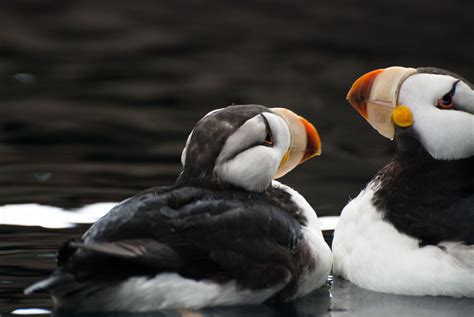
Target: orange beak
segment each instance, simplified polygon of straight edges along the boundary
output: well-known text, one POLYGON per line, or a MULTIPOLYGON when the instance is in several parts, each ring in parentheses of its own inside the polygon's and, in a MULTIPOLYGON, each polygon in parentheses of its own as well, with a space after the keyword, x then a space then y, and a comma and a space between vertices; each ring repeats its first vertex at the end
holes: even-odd
MULTIPOLYGON (((322 147, 320 137, 318 132, 314 126, 309 121, 304 118, 300 116, 299 118, 305 129, 306 135, 306 147, 303 152, 304 152, 303 158, 301 159, 301 163, 309 159, 321 154, 322 147)), ((292 149, 293 151, 296 149, 292 149)))
POLYGON ((274 177, 275 179, 284 175, 293 169, 298 165, 309 159, 321 154, 321 142, 319 134, 315 127, 306 119, 285 108, 271 108, 272 111, 280 115, 286 122, 289 128, 292 141, 290 147, 283 158, 277 171, 274 177))
POLYGON ((347 99, 352 106, 356 109, 358 113, 362 116, 382 135, 390 139, 394 139, 395 129, 392 120, 392 115, 393 111, 397 105, 398 93, 400 85, 407 77, 416 72, 415 68, 394 67, 390 67, 385 69, 380 69, 369 72, 357 79, 353 84, 347 95, 347 99))
POLYGON ((383 69, 378 69, 367 73, 358 78, 353 84, 349 92, 348 91, 347 99, 352 106, 356 109, 358 113, 366 119, 368 119, 367 104, 371 90, 373 82, 378 75, 384 71, 383 69))

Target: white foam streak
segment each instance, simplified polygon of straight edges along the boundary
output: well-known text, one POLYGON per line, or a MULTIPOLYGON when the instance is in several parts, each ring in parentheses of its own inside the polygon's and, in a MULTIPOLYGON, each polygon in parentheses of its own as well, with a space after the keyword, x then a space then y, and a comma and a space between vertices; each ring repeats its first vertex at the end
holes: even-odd
POLYGON ((18 308, 20 309, 15 309, 15 310, 11 312, 11 314, 16 315, 39 315, 48 314, 52 313, 48 310, 39 308, 18 308))
POLYGON ((108 211, 118 203, 107 202, 102 203, 97 203, 85 206, 81 208, 77 209, 66 210, 58 207, 48 206, 36 204, 21 204, 0 206, 0 224, 7 225, 32 226, 38 226, 46 228, 65 228, 72 227, 76 224, 85 223, 93 223, 108 212, 108 211))

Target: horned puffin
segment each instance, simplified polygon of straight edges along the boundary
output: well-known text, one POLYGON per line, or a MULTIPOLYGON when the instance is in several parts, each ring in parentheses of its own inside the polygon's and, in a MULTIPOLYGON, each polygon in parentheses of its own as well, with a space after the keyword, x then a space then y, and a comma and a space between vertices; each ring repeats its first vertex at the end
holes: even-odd
POLYGON ((334 260, 332 272, 364 288, 381 292, 410 295, 441 295, 459 297, 474 297, 474 93, 472 84, 456 74, 437 68, 416 68, 390 67, 369 72, 355 81, 347 96, 349 102, 381 135, 395 140, 396 150, 391 161, 379 171, 362 192, 343 209, 335 231, 332 247, 334 260))
POLYGON ((288 301, 300 297, 325 284, 332 265, 332 254, 321 233, 316 213, 301 195, 291 188, 272 179, 283 175, 300 163, 320 153, 321 145, 317 130, 307 120, 284 108, 268 108, 258 105, 234 105, 210 112, 197 123, 188 138, 181 157, 182 171, 173 186, 148 189, 120 203, 94 224, 82 237, 80 241, 67 241, 60 249, 57 256, 58 269, 48 278, 38 282, 25 290, 26 294, 43 291, 50 292, 57 309, 89 312, 102 311, 139 312, 180 308, 196 309, 209 306, 288 301))

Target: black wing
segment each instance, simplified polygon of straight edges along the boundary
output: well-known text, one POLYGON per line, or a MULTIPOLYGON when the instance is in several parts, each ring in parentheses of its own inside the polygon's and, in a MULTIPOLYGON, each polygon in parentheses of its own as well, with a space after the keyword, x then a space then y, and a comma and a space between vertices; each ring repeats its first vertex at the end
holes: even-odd
POLYGON ((257 288, 274 286, 287 283, 298 269, 294 255, 300 247, 298 243, 301 237, 300 224, 265 194, 230 191, 213 191, 190 187, 183 187, 175 189, 160 189, 140 194, 118 205, 91 227, 80 242, 69 242, 64 245, 58 256, 59 270, 64 274, 74 275, 77 281, 106 281, 121 280, 127 277, 145 275, 153 276, 160 272, 176 272, 185 277, 197 279, 211 279, 223 281, 235 278, 243 287, 257 288))

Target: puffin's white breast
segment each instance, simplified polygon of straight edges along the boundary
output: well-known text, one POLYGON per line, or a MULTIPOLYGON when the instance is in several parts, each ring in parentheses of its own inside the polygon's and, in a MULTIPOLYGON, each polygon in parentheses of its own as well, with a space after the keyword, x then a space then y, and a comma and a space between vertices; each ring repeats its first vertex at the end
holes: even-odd
POLYGON ((400 232, 390 223, 382 218, 383 213, 376 210, 371 201, 374 193, 373 185, 369 184, 367 188, 363 191, 343 209, 340 219, 336 227, 332 246, 334 259, 333 272, 364 288, 384 292, 411 295, 441 295, 474 297, 474 247, 466 245, 460 242, 443 242, 436 246, 431 245, 420 247, 418 240, 400 232))
POLYGON ((315 266, 313 269, 307 269, 300 279, 297 292, 293 298, 300 297, 308 293, 317 288, 321 287, 325 284, 331 269, 332 263, 332 253, 323 236, 320 227, 316 212, 314 210, 304 198, 298 192, 287 186, 282 184, 277 181, 273 181, 272 186, 283 190, 290 194, 293 202, 300 207, 308 223, 302 228, 303 238, 305 240, 309 247, 314 260, 315 266))

